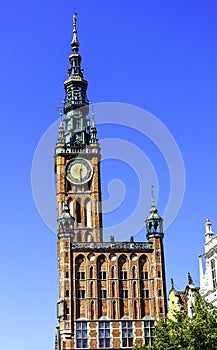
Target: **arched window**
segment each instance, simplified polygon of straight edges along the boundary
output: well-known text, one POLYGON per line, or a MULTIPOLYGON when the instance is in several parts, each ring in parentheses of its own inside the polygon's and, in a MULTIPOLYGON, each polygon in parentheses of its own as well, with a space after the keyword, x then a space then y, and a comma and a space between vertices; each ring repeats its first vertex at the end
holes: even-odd
POLYGON ((112 282, 112 297, 115 297, 115 282, 112 282))
POLYGON ((85 202, 85 226, 88 227, 92 227, 91 218, 91 203, 89 199, 88 198, 85 202))
POLYGON ((114 278, 115 268, 113 265, 111 268, 111 278, 114 278))
POLYGON ((113 306, 112 309, 112 315, 113 319, 116 319, 116 303, 114 300, 112 306, 113 306))
POLYGON ((137 319, 137 301, 134 301, 134 318, 137 319))
POLYGON ((76 201, 76 218, 78 223, 81 223, 81 207, 80 198, 77 198, 76 201))
POLYGON ((90 296, 92 299, 93 295, 93 283, 91 280, 90 287, 90 296))

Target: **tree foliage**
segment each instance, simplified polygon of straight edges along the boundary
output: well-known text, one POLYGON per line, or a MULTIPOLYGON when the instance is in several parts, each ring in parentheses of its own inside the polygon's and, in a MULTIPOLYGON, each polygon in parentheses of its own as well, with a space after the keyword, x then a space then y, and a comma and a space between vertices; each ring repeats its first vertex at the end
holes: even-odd
POLYGON ((217 350, 217 309, 210 303, 206 302, 204 298, 197 293, 195 303, 193 306, 193 314, 192 319, 183 312, 179 311, 174 312, 174 320, 167 319, 158 321, 155 325, 153 347, 144 346, 141 341, 137 341, 132 350, 145 350, 149 349, 156 350, 175 350, 179 349, 186 350, 217 350))

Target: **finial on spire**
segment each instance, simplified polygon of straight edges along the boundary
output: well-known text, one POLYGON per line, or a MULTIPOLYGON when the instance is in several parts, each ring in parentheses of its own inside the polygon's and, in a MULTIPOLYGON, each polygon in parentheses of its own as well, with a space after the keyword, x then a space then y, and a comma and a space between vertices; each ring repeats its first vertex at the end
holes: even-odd
POLYGON ((71 43, 71 45, 73 53, 77 53, 78 52, 78 48, 80 44, 77 38, 77 15, 76 8, 73 15, 73 39, 71 43))

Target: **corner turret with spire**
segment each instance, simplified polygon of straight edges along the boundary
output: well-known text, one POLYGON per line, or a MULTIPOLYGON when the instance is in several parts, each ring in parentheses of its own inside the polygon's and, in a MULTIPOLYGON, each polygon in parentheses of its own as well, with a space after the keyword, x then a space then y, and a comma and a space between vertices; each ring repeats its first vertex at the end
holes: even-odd
POLYGON ((163 219, 159 216, 157 208, 156 209, 153 193, 153 185, 152 188, 151 195, 152 199, 151 204, 150 213, 147 217, 145 221, 146 225, 147 232, 146 236, 148 240, 150 238, 153 237, 158 237, 163 238, 164 234, 163 233, 163 219))

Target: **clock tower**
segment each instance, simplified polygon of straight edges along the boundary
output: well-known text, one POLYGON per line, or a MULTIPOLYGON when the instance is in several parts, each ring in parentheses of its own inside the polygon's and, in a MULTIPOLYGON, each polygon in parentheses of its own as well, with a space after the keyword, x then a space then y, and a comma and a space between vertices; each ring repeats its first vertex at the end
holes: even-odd
POLYGON ((71 44, 72 52, 69 58, 70 66, 68 70, 68 77, 64 83, 65 92, 64 111, 64 120, 60 122, 59 131, 55 152, 56 191, 58 211, 58 216, 62 214, 63 205, 67 205, 71 214, 74 219, 74 229, 73 242, 98 242, 102 240, 102 224, 101 203, 100 170, 100 149, 97 137, 97 132, 92 113, 92 120, 87 118, 89 111, 89 104, 86 93, 88 83, 83 76, 83 70, 81 67, 81 57, 79 53, 79 42, 77 38, 76 20, 76 14, 73 17, 73 38, 71 44))
POLYGON ((145 219, 147 234, 147 241, 135 242, 132 236, 128 242, 116 242, 112 236, 110 242, 103 242, 102 223, 100 165, 101 155, 93 113, 89 119, 89 104, 86 94, 88 82, 84 79, 79 50, 79 43, 77 38, 76 15, 73 15, 73 38, 71 44, 72 52, 69 58, 70 66, 68 70, 68 77, 64 83, 65 92, 64 111, 64 118, 60 122, 55 152, 56 193, 58 217, 58 261, 59 283, 59 298, 57 302, 57 313, 58 323, 55 350, 91 349, 95 350, 102 349, 123 349, 130 350, 137 340, 141 338, 145 345, 152 345, 154 324, 157 319, 165 318, 167 306, 163 241, 163 220, 159 215, 153 199, 149 216, 145 219))

